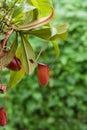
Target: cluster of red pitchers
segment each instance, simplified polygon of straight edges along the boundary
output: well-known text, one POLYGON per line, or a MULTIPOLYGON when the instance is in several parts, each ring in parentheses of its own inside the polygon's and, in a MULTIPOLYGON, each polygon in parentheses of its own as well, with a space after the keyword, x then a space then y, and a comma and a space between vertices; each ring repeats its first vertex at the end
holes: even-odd
MULTIPOLYGON (((48 66, 47 65, 42 63, 38 63, 38 67, 37 74, 38 80, 40 84, 40 85, 45 86, 47 85, 49 78, 49 73, 48 66)), ((20 70, 22 66, 22 64, 20 60, 20 59, 15 56, 14 56, 12 60, 6 67, 11 70, 16 71, 20 70)), ((9 52, 7 51, 3 51, 2 57, 3 56, 4 56, 9 52)))
MULTIPOLYGON (((47 65, 42 63, 38 63, 37 72, 38 81, 41 86, 46 86, 48 84, 49 78, 49 69, 47 65)), ((17 71, 21 69, 21 62, 15 55, 12 61, 11 61, 7 67, 8 68, 14 71, 17 71)), ((3 126, 7 124, 7 118, 6 113, 4 107, 0 107, 0 126, 3 126)), ((6 86, 3 84, 0 89, 0 93, 4 94, 3 93, 6 91, 6 86)))
MULTIPOLYGON (((45 86, 47 85, 49 78, 49 70, 47 65, 42 63, 38 63, 37 72, 38 81, 40 85, 45 86)), ((16 71, 20 70, 22 66, 22 64, 20 60, 20 59, 15 56, 14 56, 12 60, 6 67, 11 70, 16 71)), ((3 55, 6 55, 8 52, 7 51, 3 51, 3 55)))

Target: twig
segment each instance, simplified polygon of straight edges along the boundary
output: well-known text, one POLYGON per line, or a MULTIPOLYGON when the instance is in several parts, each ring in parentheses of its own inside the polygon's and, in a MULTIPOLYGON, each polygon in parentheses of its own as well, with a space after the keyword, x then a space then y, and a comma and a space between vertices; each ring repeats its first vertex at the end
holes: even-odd
POLYGON ((15 30, 11 29, 13 30, 9 30, 6 34, 5 38, 4 38, 1 43, 2 45, 3 50, 4 49, 7 41, 10 36, 13 32, 15 30))

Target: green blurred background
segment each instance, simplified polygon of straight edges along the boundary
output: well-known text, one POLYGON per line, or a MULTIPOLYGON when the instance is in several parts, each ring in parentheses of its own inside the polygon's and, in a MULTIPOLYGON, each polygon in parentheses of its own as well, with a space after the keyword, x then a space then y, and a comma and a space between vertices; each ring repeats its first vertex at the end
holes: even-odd
MULTIPOLYGON (((47 87, 41 87, 38 83, 36 74, 37 70, 30 76, 26 75, 20 83, 15 87, 9 90, 9 93, 7 102, 7 106, 8 124, 4 127, 0 127, 0 130, 87 130, 87 0, 53 0, 53 5, 55 10, 55 14, 53 23, 54 25, 58 25, 63 23, 67 23, 70 25, 69 29, 69 33, 66 41, 62 42, 63 41, 58 41, 60 49, 60 56, 50 70, 50 79, 49 83, 47 87)), ((50 65, 55 55, 55 53, 51 44, 50 42, 48 46, 45 51, 41 56, 39 60, 40 61, 49 65, 50 65)), ((32 46, 33 46, 37 56, 37 54, 44 42, 37 38, 31 37, 32 46)), ((8 76, 8 71, 5 70, 3 73, 4 79, 3 79, 5 82, 8 81, 9 75, 8 76)))

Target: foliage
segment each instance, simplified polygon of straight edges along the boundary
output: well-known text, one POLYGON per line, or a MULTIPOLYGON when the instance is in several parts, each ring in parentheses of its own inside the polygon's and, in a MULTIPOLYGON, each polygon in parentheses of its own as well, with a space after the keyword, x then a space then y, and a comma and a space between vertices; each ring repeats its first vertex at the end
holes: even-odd
MULTIPOLYGON (((18 60, 22 63, 21 67, 17 67, 21 69, 16 75, 15 72, 11 72, 10 75, 10 80, 9 87, 12 87, 16 85, 23 77, 25 73, 30 75, 33 71, 34 70, 37 63, 37 61, 39 57, 38 56, 36 57, 33 49, 32 46, 29 41, 30 38, 29 37, 30 35, 37 36, 40 38, 44 39, 47 42, 51 41, 52 43, 56 43, 52 45, 54 45, 57 56, 58 56, 59 52, 58 46, 56 40, 56 39, 60 39, 64 40, 66 38, 67 34, 68 25, 64 24, 59 26, 53 27, 52 27, 50 23, 49 23, 53 17, 54 13, 54 10, 50 2, 51 1, 45 0, 46 1, 40 0, 35 1, 33 0, 30 1, 26 0, 27 1, 21 0, 17 0, 9 1, 11 0, 5 1, 4 0, 0 2, 0 12, 1 10, 0 19, 0 30, 1 38, 0 57, 0 70, 4 69, 3 68, 8 66, 9 64, 13 65, 11 62, 13 62, 15 54, 19 59, 18 60), (4 52, 10 47, 7 54, 2 54, 6 52, 4 52), (13 83, 14 75, 15 76, 15 80, 13 83), (13 33, 13 38, 11 38, 12 36, 13 33), (45 5, 46 9, 44 7, 45 5), (39 33, 42 32, 42 34, 39 33), (20 37, 20 42, 19 40, 20 37), (17 51, 17 55, 16 53, 17 51)), ((17 70, 17 69, 10 67, 10 69, 13 68, 11 69, 17 70)))
MULTIPOLYGON (((60 50, 60 56, 58 60, 57 60, 50 70, 50 80, 48 86, 45 88, 40 87, 37 82, 37 78, 34 73, 30 76, 26 75, 20 83, 13 89, 9 92, 9 95, 7 105, 9 123, 10 124, 6 126, 6 130, 10 130, 8 129, 15 130, 49 130, 87 130, 87 75, 87 22, 87 1, 85 0, 84 1, 80 0, 65 0, 67 1, 61 0, 55 0, 54 3, 55 10, 56 14, 55 19, 57 19, 54 23, 55 25, 59 23, 64 22, 69 23, 70 27, 69 28, 69 34, 67 39, 66 42, 59 42, 60 50)), ((43 62, 48 63, 50 67, 50 65, 52 60, 53 60, 54 52, 52 47, 50 43, 46 50, 42 55, 39 60, 43 62)), ((37 54, 38 54, 39 50, 43 43, 44 42, 39 39, 31 37, 30 41, 32 41, 32 45, 34 48, 37 54)), ((5 76, 6 77, 2 80, 5 82, 8 77, 7 71, 3 71, 3 76, 5 76)), ((1 129, 4 130, 4 128, 1 129)))

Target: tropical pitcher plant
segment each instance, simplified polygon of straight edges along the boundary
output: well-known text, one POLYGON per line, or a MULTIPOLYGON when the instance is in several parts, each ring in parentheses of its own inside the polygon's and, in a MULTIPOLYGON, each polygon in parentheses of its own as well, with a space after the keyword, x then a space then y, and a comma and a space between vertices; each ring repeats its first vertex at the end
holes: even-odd
MULTIPOLYGON (((56 60, 58 58, 59 54, 59 49, 57 41, 57 39, 65 40, 67 35, 68 25, 66 24, 59 25, 54 27, 50 22, 52 19, 54 15, 54 10, 52 4, 50 0, 0 0, 0 72, 2 72, 2 70, 6 68, 10 70, 9 76, 10 75, 9 85, 7 86, 6 84, 2 83, 2 78, 4 77, 0 77, 0 94, 5 94, 8 89, 16 85, 23 77, 26 74, 31 75, 34 70, 37 66, 37 75, 38 81, 41 86, 45 86, 48 84, 49 78, 49 66, 43 63, 38 63, 38 60, 42 52, 43 53, 44 53, 44 49, 48 46, 49 41, 51 42, 54 48, 56 56, 56 60), (32 47, 32 43, 30 43, 29 36, 35 36, 45 40, 45 42, 40 51, 38 55, 36 56, 34 51, 32 47)), ((7 123, 7 119, 6 114, 4 106, 0 107, 0 125, 3 126, 7 123)))

